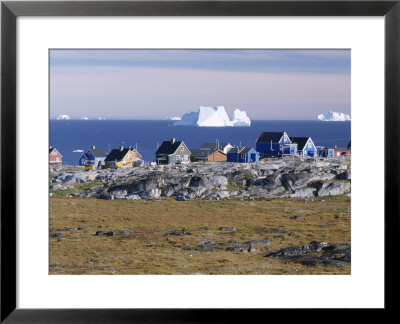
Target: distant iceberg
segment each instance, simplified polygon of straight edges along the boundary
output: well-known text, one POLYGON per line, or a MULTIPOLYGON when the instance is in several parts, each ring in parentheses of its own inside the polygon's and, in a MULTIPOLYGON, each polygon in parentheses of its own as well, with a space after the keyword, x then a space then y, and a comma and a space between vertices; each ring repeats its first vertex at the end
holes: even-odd
POLYGON ((235 109, 235 110, 233 113, 232 122, 232 126, 250 126, 251 122, 245 111, 240 111, 239 109, 235 109))
POLYGON ((73 150, 74 153, 79 153, 84 152, 84 150, 78 149, 77 150, 73 150))
POLYGON ((351 121, 350 115, 345 114, 343 113, 330 111, 326 114, 322 114, 318 115, 317 119, 321 121, 351 121))
POLYGON ((84 116, 80 118, 82 119, 80 120, 88 120, 88 117, 84 116))
POLYGON ((62 114, 60 115, 55 119, 60 120, 70 120, 70 119, 69 115, 65 114, 62 114))
POLYGON ((181 117, 166 117, 166 120, 176 121, 181 120, 181 117))
POLYGON ((238 108, 234 111, 232 120, 230 120, 223 106, 209 107, 200 106, 199 111, 185 113, 181 118, 181 120, 178 120, 173 123, 174 126, 187 126, 210 127, 215 127, 238 126, 250 126, 251 122, 247 115, 245 111, 240 111, 238 108))

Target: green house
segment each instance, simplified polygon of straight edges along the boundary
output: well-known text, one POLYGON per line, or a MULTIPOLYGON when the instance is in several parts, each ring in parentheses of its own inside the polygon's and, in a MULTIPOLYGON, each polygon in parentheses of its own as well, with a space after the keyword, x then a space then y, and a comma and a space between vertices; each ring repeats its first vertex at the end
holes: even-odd
POLYGON ((156 152, 156 160, 157 164, 163 164, 184 163, 189 163, 190 159, 191 153, 183 141, 176 141, 175 138, 172 138, 171 141, 164 141, 161 145, 156 152))

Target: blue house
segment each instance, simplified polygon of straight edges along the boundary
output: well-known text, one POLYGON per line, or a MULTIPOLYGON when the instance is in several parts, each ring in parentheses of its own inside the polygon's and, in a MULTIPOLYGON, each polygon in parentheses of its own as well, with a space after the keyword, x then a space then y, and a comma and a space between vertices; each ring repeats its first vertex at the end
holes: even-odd
POLYGON ((234 147, 229 150, 227 154, 227 162, 247 163, 254 162, 258 162, 259 160, 259 153, 253 148, 248 148, 244 147, 238 148, 240 147, 234 147))
POLYGON ((293 143, 286 132, 262 132, 258 138, 256 142, 256 149, 260 154, 267 155, 293 155, 297 153, 297 144, 293 143))
POLYGON ((107 154, 102 151, 103 150, 97 148, 93 145, 87 152, 82 155, 79 161, 79 165, 83 165, 88 166, 90 165, 95 167, 93 168, 100 168, 104 166, 105 164, 105 159, 107 155, 107 154))
POLYGON ((86 153, 83 153, 83 154, 79 160, 79 163, 77 163, 81 166, 87 165, 86 164, 87 159, 88 161, 88 155, 87 157, 86 153))
POLYGON ((334 150, 333 148, 329 148, 320 146, 317 146, 317 156, 320 157, 324 157, 333 158, 334 156, 334 150))
POLYGON ((317 148, 311 138, 312 137, 292 137, 291 139, 292 143, 296 143, 297 145, 297 151, 299 155, 306 156, 314 157, 318 155, 318 152, 317 148))

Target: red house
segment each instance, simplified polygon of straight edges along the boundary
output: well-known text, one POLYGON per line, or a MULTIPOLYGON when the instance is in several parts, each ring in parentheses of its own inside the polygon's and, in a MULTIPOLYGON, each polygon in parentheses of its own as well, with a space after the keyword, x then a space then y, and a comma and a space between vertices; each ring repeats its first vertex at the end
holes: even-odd
POLYGON ((50 146, 49 151, 49 163, 53 165, 56 164, 62 164, 62 156, 57 149, 54 148, 50 146))
POLYGON ((335 145, 334 150, 334 157, 340 156, 349 155, 351 154, 351 150, 347 148, 343 147, 336 147, 335 145))

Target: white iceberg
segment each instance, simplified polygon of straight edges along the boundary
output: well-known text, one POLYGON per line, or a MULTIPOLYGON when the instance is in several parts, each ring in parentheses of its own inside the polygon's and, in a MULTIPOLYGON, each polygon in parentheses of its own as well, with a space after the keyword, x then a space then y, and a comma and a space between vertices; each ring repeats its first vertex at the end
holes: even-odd
POLYGON ((238 126, 250 126, 250 120, 247 116, 246 112, 236 109, 233 115, 233 120, 231 121, 228 116, 223 106, 209 107, 200 106, 199 111, 186 113, 181 117, 181 120, 178 120, 173 123, 174 126, 187 126, 210 127, 215 127, 238 126))
POLYGON ((235 109, 233 113, 232 122, 232 126, 250 126, 251 122, 245 111, 242 111, 238 109, 235 109))
POLYGON ((60 115, 55 119, 60 120, 70 120, 70 119, 69 115, 65 114, 62 114, 60 115))
POLYGON ((88 120, 88 117, 84 116, 80 118, 82 119, 80 120, 88 120))
POLYGON ((166 120, 176 121, 181 120, 181 117, 167 117, 166 120))
POLYGON ((351 119, 349 115, 343 113, 330 111, 326 114, 319 114, 317 118, 318 120, 323 121, 351 121, 351 119))

